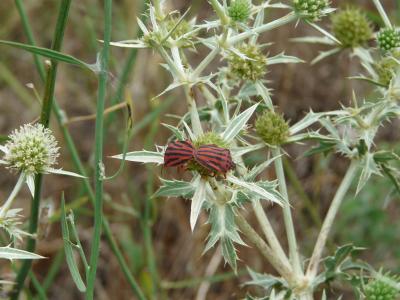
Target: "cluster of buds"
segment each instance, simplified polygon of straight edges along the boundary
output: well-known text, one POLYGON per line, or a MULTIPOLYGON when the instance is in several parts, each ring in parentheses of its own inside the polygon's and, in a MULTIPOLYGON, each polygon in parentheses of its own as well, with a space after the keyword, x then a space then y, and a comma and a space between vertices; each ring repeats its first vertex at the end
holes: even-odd
POLYGON ((260 138, 267 144, 273 146, 277 146, 281 145, 285 142, 289 135, 289 126, 282 116, 272 111, 266 111, 260 116, 256 119, 255 125, 256 131, 260 138))
POLYGON ((325 0, 293 0, 293 8, 296 14, 301 18, 310 21, 314 22, 317 21, 322 18, 325 14, 325 10, 329 7, 329 1, 325 0))
POLYGON ((391 28, 383 28, 377 35, 377 43, 379 47, 382 51, 390 51, 396 48, 400 47, 400 33, 398 30, 391 28))
POLYGON ((252 4, 250 0, 232 0, 230 5, 228 9, 228 14, 232 21, 236 22, 240 22, 244 23, 245 22, 249 19, 251 12, 252 4))

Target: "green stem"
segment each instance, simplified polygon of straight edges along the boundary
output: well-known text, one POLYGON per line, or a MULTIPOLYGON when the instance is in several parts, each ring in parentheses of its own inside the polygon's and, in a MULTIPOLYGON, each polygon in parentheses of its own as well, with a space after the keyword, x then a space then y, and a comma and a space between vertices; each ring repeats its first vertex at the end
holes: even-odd
POLYGON ((214 9, 217 15, 221 21, 221 24, 224 25, 229 24, 230 18, 227 16, 223 7, 218 1, 219 0, 210 0, 210 3, 214 9))
POLYGON ((334 221, 339 208, 356 174, 357 168, 357 161, 352 161, 333 199, 327 214, 325 218, 321 229, 314 248, 308 267, 306 275, 310 279, 314 278, 317 272, 319 263, 324 249, 327 241, 328 236, 334 221))
POLYGON ((372 0, 376 7, 386 27, 391 28, 392 28, 391 22, 390 21, 382 5, 379 0, 372 0))
POLYGON ((292 286, 296 286, 296 278, 293 273, 291 266, 284 263, 280 259, 275 253, 265 242, 258 234, 250 225, 241 214, 237 212, 235 217, 235 221, 239 228, 242 233, 258 248, 261 253, 271 264, 280 275, 292 286))
POLYGON ((26 174, 22 172, 19 177, 17 182, 5 203, 1 206, 0 211, 0 219, 2 219, 6 215, 14 200, 16 196, 25 182, 26 176, 26 174))
POLYGON ((103 49, 101 53, 100 64, 98 95, 96 115, 95 138, 95 192, 94 215, 94 229, 90 259, 90 267, 85 298, 88 300, 92 300, 94 296, 94 287, 95 283, 98 259, 100 248, 100 243, 102 227, 103 207, 103 180, 104 176, 103 155, 104 116, 104 110, 107 87, 108 72, 109 50, 111 35, 112 5, 112 0, 104 0, 104 39, 103 49))
MULTIPOLYGON (((80 158, 74 142, 71 135, 68 130, 67 126, 65 124, 65 117, 64 113, 56 101, 55 101, 53 106, 57 121, 60 127, 75 166, 79 174, 86 176, 83 180, 84 187, 89 196, 89 197, 94 205, 95 197, 85 169, 80 158)), ((113 236, 106 218, 103 218, 103 228, 107 239, 112 251, 116 257, 125 276, 132 289, 140 300, 144 300, 145 298, 140 288, 136 282, 113 236)), ((24 31, 30 44, 35 45, 34 37, 23 5, 22 0, 15 0, 22 22, 24 31)), ((45 70, 43 65, 35 53, 33 56, 39 74, 43 81, 45 78, 45 70)))
MULTIPOLYGON (((52 60, 47 75, 45 87, 45 91, 42 104, 42 110, 40 119, 40 123, 47 127, 48 127, 52 108, 54 100, 54 93, 57 70, 57 62, 52 60)), ((64 35, 71 0, 62 0, 59 11, 53 40, 51 48, 53 50, 60 51, 64 35)), ((40 208, 40 199, 42 183, 42 174, 38 174, 35 179, 35 189, 34 198, 31 204, 31 208, 29 226, 28 232, 32 234, 36 234, 38 223, 38 219, 40 208)), ((15 285, 11 295, 11 299, 14 300, 18 299, 20 292, 24 285, 25 279, 30 271, 32 260, 25 260, 22 265, 18 273, 16 280, 16 285, 15 285)), ((34 252, 36 247, 36 238, 29 238, 27 244, 26 250, 30 252, 34 252)))
POLYGON ((298 279, 303 275, 297 243, 293 222, 286 184, 281 154, 280 148, 272 149, 274 157, 278 157, 274 161, 276 173, 278 179, 279 185, 279 189, 281 194, 284 198, 285 202, 283 204, 283 210, 284 222, 288 241, 289 249, 289 256, 292 263, 293 269, 298 279))

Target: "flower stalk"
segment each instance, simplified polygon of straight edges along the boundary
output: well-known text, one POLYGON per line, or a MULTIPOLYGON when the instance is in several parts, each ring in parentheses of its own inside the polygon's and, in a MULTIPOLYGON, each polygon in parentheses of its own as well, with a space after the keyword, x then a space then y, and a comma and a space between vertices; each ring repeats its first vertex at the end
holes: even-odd
POLYGON ((112 0, 104 0, 104 42, 103 49, 101 53, 100 66, 97 107, 96 114, 95 137, 95 192, 94 215, 94 231, 89 265, 90 265, 89 273, 87 283, 86 300, 90 300, 94 298, 94 290, 96 275, 99 252, 100 252, 100 242, 102 229, 103 205, 103 181, 104 177, 103 158, 104 112, 106 94, 107 88, 108 70, 109 48, 111 37, 112 4, 112 0))
POLYGON ((307 270, 306 277, 313 279, 316 275, 318 270, 318 266, 330 232, 332 226, 339 208, 357 172, 357 161, 352 161, 333 199, 327 214, 325 218, 314 248, 307 270))

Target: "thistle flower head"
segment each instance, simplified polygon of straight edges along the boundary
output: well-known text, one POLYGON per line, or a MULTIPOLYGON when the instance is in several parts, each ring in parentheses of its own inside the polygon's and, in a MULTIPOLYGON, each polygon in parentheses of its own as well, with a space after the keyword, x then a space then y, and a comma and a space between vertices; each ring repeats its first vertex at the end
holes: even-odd
POLYGON ((235 22, 246 22, 250 16, 251 10, 252 5, 251 0, 232 0, 229 7, 228 8, 228 14, 231 19, 235 22))
POLYGON ((371 25, 364 12, 357 8, 352 7, 348 7, 345 9, 340 11, 333 15, 331 19, 332 23, 332 30, 335 36, 342 44, 341 46, 344 48, 352 48, 357 47, 362 45, 370 39, 373 34, 372 30, 371 25))
POLYGON ((206 145, 213 144, 219 147, 223 148, 227 148, 228 146, 228 144, 224 141, 222 137, 216 133, 211 131, 207 132, 198 137, 193 143, 196 149, 197 148, 203 145, 206 145))
POLYGON ((262 53, 258 46, 245 44, 237 48, 241 53, 247 57, 245 58, 240 56, 234 53, 232 53, 228 56, 229 70, 234 75, 243 80, 249 80, 254 81, 262 78, 266 73, 267 59, 262 53))
POLYGON ((3 160, 8 164, 9 168, 18 170, 30 174, 35 174, 42 173, 55 164, 58 156, 59 156, 57 143, 50 130, 46 128, 41 124, 26 124, 15 130, 9 135, 9 140, 5 146, 7 151, 3 160))
POLYGON ((323 11, 329 7, 329 1, 327 0, 293 0, 293 8, 296 14, 301 18, 311 21, 317 21, 323 17, 325 13, 323 11))
POLYGON ((277 146, 283 144, 286 140, 289 135, 289 127, 288 123, 284 120, 283 116, 276 113, 272 111, 265 111, 262 115, 258 117, 255 123, 256 132, 265 143, 270 145, 277 146))
POLYGON ((392 28, 382 28, 377 35, 377 43, 379 48, 384 51, 391 51, 392 49, 400 47, 400 31, 397 30, 392 28))
POLYGON ((364 290, 365 296, 367 300, 393 300, 398 299, 397 297, 399 294, 399 290, 394 287, 393 284, 390 284, 390 281, 394 281, 396 284, 396 278, 393 278, 389 276, 386 276, 381 279, 379 278, 372 279, 365 287, 364 290))

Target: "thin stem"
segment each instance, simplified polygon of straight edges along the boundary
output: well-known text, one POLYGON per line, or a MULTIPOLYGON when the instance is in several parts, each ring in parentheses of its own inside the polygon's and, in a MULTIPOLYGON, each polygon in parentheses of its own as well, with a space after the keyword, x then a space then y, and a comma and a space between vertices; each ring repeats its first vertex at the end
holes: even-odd
POLYGON ((78 251, 82 260, 85 270, 86 277, 86 281, 87 279, 88 272, 90 268, 88 263, 81 243, 79 237, 78 233, 76 229, 73 212, 71 209, 70 215, 69 213, 68 219, 71 225, 72 233, 73 236, 77 244, 78 251))
POLYGON ((314 248, 308 267, 307 272, 307 277, 312 278, 316 275, 318 268, 319 263, 330 231, 334 221, 339 208, 343 200, 345 195, 349 188, 356 174, 357 169, 357 165, 356 161, 352 161, 333 199, 327 214, 325 218, 321 229, 314 248))
POLYGON ((201 62, 196 68, 193 72, 191 76, 192 78, 192 80, 196 80, 201 74, 204 69, 211 63, 218 54, 220 52, 220 48, 219 47, 215 47, 201 62))
POLYGON ((22 172, 19 177, 17 182, 5 203, 1 206, 0 211, 0 219, 6 216, 7 213, 12 204, 15 199, 16 196, 22 187, 25 182, 26 176, 24 172, 22 172))
POLYGON ((290 265, 290 263, 278 239, 277 238, 273 228, 269 221, 267 216, 265 213, 264 209, 261 204, 260 201, 253 201, 253 209, 256 215, 257 219, 266 238, 268 242, 270 247, 275 251, 282 261, 283 261, 287 264, 290 265))
POLYGON ((258 234, 250 225, 241 214, 237 212, 235 217, 235 221, 239 228, 242 233, 258 248, 261 253, 271 264, 276 270, 290 285, 295 286, 297 282, 292 270, 291 266, 281 261, 279 257, 275 253, 265 242, 258 234))
MULTIPOLYGON (((57 71, 57 62, 53 59, 47 74, 45 87, 45 91, 42 103, 42 108, 40 122, 42 124, 47 128, 49 124, 51 112, 54 101, 54 94, 57 71)), ((63 0, 60 5, 54 36, 51 48, 53 50, 60 51, 62 44, 70 6, 72 0, 63 0)), ((31 204, 31 208, 28 233, 35 235, 37 230, 40 207, 40 200, 42 184, 42 174, 38 174, 35 178, 35 189, 34 198, 31 204)), ((24 285, 25 279, 27 276, 31 267, 32 261, 30 260, 25 260, 22 265, 18 273, 16 280, 16 285, 15 285, 11 295, 11 299, 14 300, 18 299, 20 292, 24 285)), ((36 238, 29 238, 27 244, 26 250, 30 252, 34 252, 36 247, 36 238)))
POLYGON ((293 266, 293 268, 297 277, 300 277, 303 273, 299 255, 297 242, 293 223, 287 189, 282 160, 280 148, 272 149, 274 157, 278 157, 274 161, 276 173, 278 179, 279 185, 279 189, 281 194, 284 198, 285 202, 283 204, 283 210, 284 222, 288 241, 289 249, 289 256, 293 266))
POLYGON ((244 32, 232 37, 232 38, 228 40, 228 43, 233 45, 250 37, 256 34, 259 34, 266 31, 273 29, 291 22, 296 20, 297 16, 293 13, 292 12, 280 18, 273 21, 252 29, 244 32))
POLYGON ((108 73, 109 49, 111 37, 112 5, 112 0, 104 0, 104 39, 103 49, 101 53, 97 106, 96 115, 95 138, 95 192, 94 215, 94 229, 90 259, 90 267, 85 298, 89 300, 93 299, 94 295, 94 287, 95 283, 98 259, 100 248, 100 243, 102 227, 103 207, 103 180, 104 176, 103 163, 103 146, 104 124, 104 110, 107 87, 108 73))
POLYGON ((384 9, 379 0, 372 0, 376 7, 386 27, 391 28, 392 28, 392 25, 384 9))
POLYGON ((203 132, 200 119, 197 108, 196 102, 194 98, 193 91, 188 85, 184 85, 184 90, 189 108, 191 118, 192 128, 195 135, 196 136, 200 136, 203 132))
MULTIPOLYGON (((65 117, 64 113, 56 101, 55 101, 53 106, 56 118, 61 130, 72 158, 74 164, 79 174, 83 175, 85 178, 82 179, 84 188, 93 204, 95 201, 95 197, 86 171, 80 158, 76 147, 72 137, 65 123, 65 117)), ((105 216, 103 217, 103 230, 111 249, 117 260, 128 282, 138 299, 142 300, 146 299, 142 291, 133 276, 115 240, 111 231, 110 226, 105 216)), ((15 0, 22 22, 24 31, 30 44, 34 45, 36 44, 34 38, 24 7, 22 0, 15 0)), ((43 81, 45 78, 45 71, 43 65, 36 54, 33 54, 38 73, 43 81)), ((47 290, 48 286, 49 285, 45 285, 47 290)), ((61 251, 62 255, 65 252, 61 251)))

